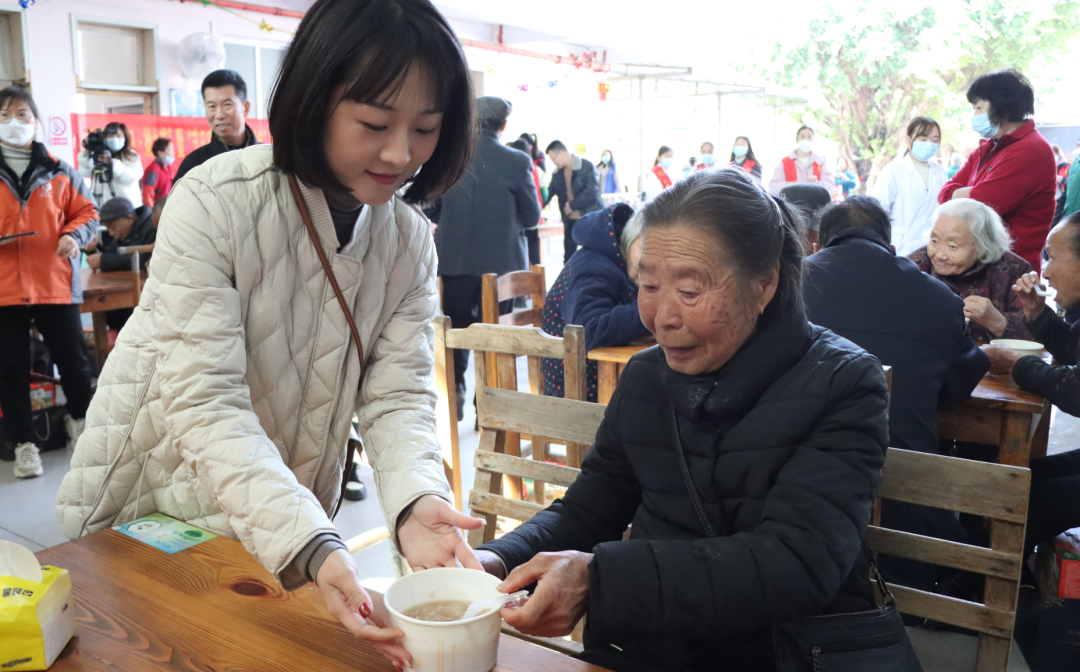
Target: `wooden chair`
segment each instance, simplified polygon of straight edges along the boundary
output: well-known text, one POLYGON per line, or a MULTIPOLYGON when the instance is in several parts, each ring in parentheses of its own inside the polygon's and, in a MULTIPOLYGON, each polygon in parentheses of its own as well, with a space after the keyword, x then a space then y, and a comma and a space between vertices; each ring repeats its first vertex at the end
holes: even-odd
MULTIPOLYGON (((482 323, 489 324, 542 327, 543 311, 546 294, 545 270, 543 266, 535 265, 528 271, 519 271, 497 276, 493 274, 482 275, 482 323), (532 307, 511 312, 504 315, 499 315, 499 303, 515 299, 524 296, 532 297, 532 307)), ((541 394, 542 378, 538 361, 530 360, 528 374, 530 393, 541 394)), ((498 365, 494 355, 488 355, 489 386, 498 386, 498 365)))
POLYGON ((880 553, 985 575, 983 603, 976 603, 896 585, 889 585, 901 612, 973 630, 979 633, 976 666, 978 672, 1004 672, 1007 667, 1012 639, 1022 562, 1030 478, 1029 469, 889 448, 877 494, 879 498, 962 512, 990 518, 990 549, 881 528, 877 506, 867 536, 870 545, 880 553))
MULTIPOLYGON (((569 398, 584 400, 586 395, 584 333, 582 326, 567 325, 563 338, 551 336, 536 328, 505 326, 476 323, 465 329, 453 329, 449 317, 439 316, 434 319, 435 333, 436 381, 439 394, 437 416, 444 421, 439 423, 440 441, 451 448, 450 462, 443 465, 453 488, 456 506, 463 510, 464 505, 461 481, 460 451, 456 411, 456 393, 453 349, 463 349, 476 351, 475 367, 479 400, 490 376, 487 354, 495 359, 498 370, 493 387, 517 390, 516 357, 528 356, 530 370, 535 369, 539 378, 540 358, 562 359, 564 363, 564 391, 569 398)), ((566 446, 568 466, 580 467, 587 445, 571 443, 566 446)), ((541 462, 547 459, 547 442, 538 435, 532 437, 532 457, 541 462)), ((521 437, 516 433, 506 438, 506 453, 521 456, 521 437)), ((521 484, 520 477, 514 477, 509 488, 520 498, 521 484)), ((544 483, 535 483, 537 501, 542 501, 544 483)))
POLYGON ((508 438, 524 432, 574 444, 592 445, 604 414, 605 406, 584 401, 544 396, 488 387, 483 389, 478 408, 480 425, 482 430, 480 444, 474 459, 476 475, 469 501, 472 516, 484 516, 488 525, 469 532, 469 544, 475 547, 494 539, 498 515, 523 522, 547 507, 541 503, 525 501, 503 495, 503 477, 528 478, 568 487, 580 472, 579 468, 546 463, 508 454, 508 438))
POLYGON ((132 290, 134 302, 137 307, 141 296, 141 291, 143 279, 141 267, 141 255, 153 253, 154 247, 154 243, 143 245, 119 247, 116 253, 131 255, 132 290))

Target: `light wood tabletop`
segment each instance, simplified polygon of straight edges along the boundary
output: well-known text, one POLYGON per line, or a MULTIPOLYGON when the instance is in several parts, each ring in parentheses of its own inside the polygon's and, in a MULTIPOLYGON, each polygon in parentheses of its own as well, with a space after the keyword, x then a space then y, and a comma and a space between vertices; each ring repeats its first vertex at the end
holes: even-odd
MULTIPOLYGON (((259 672, 313 670, 321 672, 394 671, 393 667, 369 644, 354 639, 326 610, 321 591, 311 583, 293 592, 285 592, 237 541, 219 537, 171 555, 110 529, 36 553, 40 562, 69 570, 72 578, 77 621, 75 636, 50 670, 54 671, 160 671, 255 670, 259 672)), ((603 669, 504 634, 500 640, 498 672, 599 672, 603 669)), ((381 595, 372 592, 377 615, 386 618, 381 595)))

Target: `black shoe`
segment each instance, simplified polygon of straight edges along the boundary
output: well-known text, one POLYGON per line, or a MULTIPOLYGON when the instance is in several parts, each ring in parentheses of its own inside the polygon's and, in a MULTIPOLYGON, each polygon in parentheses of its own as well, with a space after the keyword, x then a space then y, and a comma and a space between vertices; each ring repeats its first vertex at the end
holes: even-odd
POLYGON ((367 495, 365 483, 351 480, 347 483, 344 494, 344 499, 351 501, 360 501, 365 499, 367 495))
POLYGON ((466 388, 464 383, 458 383, 456 386, 456 391, 457 421, 460 422, 464 420, 464 411, 466 400, 466 388))

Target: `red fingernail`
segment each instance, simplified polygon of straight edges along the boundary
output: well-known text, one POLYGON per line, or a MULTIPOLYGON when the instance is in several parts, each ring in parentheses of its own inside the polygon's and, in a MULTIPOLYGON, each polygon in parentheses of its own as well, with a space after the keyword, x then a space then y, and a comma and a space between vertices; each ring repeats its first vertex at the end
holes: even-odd
POLYGON ((403 663, 399 661, 394 661, 394 666, 397 670, 402 671, 403 671, 404 667, 403 663))
POLYGON ((370 616, 372 611, 370 606, 366 603, 364 603, 359 607, 359 611, 362 617, 366 619, 370 616))

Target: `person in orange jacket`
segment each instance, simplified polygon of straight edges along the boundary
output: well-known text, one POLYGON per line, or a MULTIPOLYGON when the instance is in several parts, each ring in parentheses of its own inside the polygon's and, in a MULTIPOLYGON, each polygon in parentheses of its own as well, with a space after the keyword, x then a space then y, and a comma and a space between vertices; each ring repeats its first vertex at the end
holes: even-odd
POLYGON ((50 155, 43 144, 34 140, 40 116, 31 96, 24 88, 13 86, 0 91, 0 302, 0 408, 15 448, 14 476, 24 479, 42 475, 43 470, 31 417, 30 384, 30 324, 32 318, 59 370, 67 405, 66 427, 73 446, 82 432, 91 395, 91 369, 84 342, 79 307, 82 297, 79 253, 95 236, 99 220, 94 201, 82 177, 67 163, 50 155))

